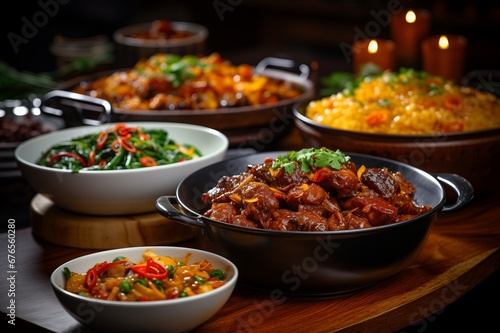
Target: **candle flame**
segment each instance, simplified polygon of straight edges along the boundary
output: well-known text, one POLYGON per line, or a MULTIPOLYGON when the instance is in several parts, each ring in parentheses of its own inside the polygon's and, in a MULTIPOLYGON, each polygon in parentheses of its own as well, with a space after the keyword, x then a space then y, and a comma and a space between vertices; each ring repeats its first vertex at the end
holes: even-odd
POLYGON ((373 40, 371 40, 368 46, 368 51, 370 54, 374 54, 377 53, 378 49, 378 45, 377 41, 373 40))
POLYGON ((449 42, 447 37, 443 35, 439 38, 439 42, 438 42, 440 50, 441 49, 448 49, 449 47, 449 42))
POLYGON ((409 10, 406 15, 405 18, 408 23, 414 23, 416 20, 416 15, 414 11, 410 10, 409 10))

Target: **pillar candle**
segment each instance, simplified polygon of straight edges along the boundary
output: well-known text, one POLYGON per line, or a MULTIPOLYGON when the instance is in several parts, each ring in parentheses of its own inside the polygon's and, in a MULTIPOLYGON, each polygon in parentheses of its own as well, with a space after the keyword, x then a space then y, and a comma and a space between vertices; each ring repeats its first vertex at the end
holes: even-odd
POLYGON ((379 67, 382 71, 389 70, 394 71, 395 67, 394 59, 395 57, 395 43, 389 40, 379 39, 373 39, 369 40, 364 40, 353 43, 353 70, 356 75, 360 74, 362 67, 367 64, 373 64, 379 67))
POLYGON ((420 47, 423 39, 429 35, 431 27, 431 16, 429 12, 425 10, 419 10, 415 9, 406 11, 396 14, 391 17, 390 28, 392 38, 396 45, 396 58, 398 65, 406 67, 418 67, 420 60, 420 47))
POLYGON ((459 82, 464 74, 464 70, 467 44, 467 40, 464 36, 450 35, 439 35, 426 38, 422 43, 422 69, 430 74, 437 75, 459 82))

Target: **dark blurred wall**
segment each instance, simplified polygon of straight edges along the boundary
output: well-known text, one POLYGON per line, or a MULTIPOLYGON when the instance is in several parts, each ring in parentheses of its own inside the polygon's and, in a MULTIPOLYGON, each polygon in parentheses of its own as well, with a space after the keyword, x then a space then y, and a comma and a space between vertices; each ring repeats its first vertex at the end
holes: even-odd
POLYGON ((97 35, 105 35, 110 36, 114 30, 131 20, 137 12, 139 1, 127 0, 120 1, 106 0, 18 0, 9 3, 9 9, 4 11, 0 22, 2 31, 1 50, 1 59, 8 62, 18 69, 34 71, 49 71, 55 69, 55 61, 49 49, 54 37, 60 35, 72 38, 87 37, 97 35))
MULTIPOLYGON (((500 5, 494 2, 430 0, 423 1, 335 0, 209 0, 160 1, 154 0, 34 0, 10 2, 8 10, 4 9, 0 23, 2 28, 0 47, 0 59, 6 61, 16 68, 38 72, 54 70, 55 64, 54 56, 50 53, 49 46, 56 35, 71 37, 86 37, 100 35, 111 37, 114 30, 127 24, 150 21, 158 18, 198 22, 208 27, 210 32, 207 44, 207 52, 217 51, 223 55, 234 56, 239 60, 254 53, 298 51, 317 53, 323 58, 342 57, 339 46, 340 42, 353 43, 357 30, 361 29, 395 2, 406 8, 425 8, 431 10, 433 17, 432 34, 450 33, 465 35, 469 40, 467 69, 482 68, 497 68, 500 55, 500 5)), ((381 27, 379 38, 390 38, 387 27, 381 27)))

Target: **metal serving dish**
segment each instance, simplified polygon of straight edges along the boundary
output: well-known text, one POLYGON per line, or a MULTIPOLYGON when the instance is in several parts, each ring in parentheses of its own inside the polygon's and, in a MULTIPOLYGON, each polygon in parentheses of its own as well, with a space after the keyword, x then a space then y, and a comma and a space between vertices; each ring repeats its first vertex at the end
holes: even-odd
POLYGON ((265 158, 283 155, 288 152, 266 152, 216 163, 192 173, 179 184, 175 196, 162 196, 156 200, 156 210, 163 216, 192 227, 201 247, 226 257, 235 263, 240 271, 240 282, 259 289, 272 290, 295 296, 327 296, 351 292, 372 285, 401 271, 413 262, 422 249, 439 213, 451 213, 461 210, 473 197, 473 188, 467 180, 455 174, 440 174, 432 175, 412 166, 395 161, 362 154, 346 153, 357 166, 376 167, 387 167, 393 171, 400 171, 416 188, 415 200, 421 205, 429 205, 433 208, 421 216, 399 223, 366 229, 320 232, 282 231, 248 228, 213 220, 202 216, 208 208, 201 201, 202 194, 214 186, 223 175, 233 175, 245 171, 248 165, 262 163, 265 158), (446 202, 446 195, 441 182, 451 185, 457 195, 457 200, 451 204, 446 202))
POLYGON ((100 73, 73 79, 60 85, 57 90, 49 92, 42 99, 42 111, 54 115, 68 117, 69 121, 79 125, 83 122, 92 123, 134 121, 154 121, 187 123, 209 127, 220 131, 228 137, 231 146, 254 146, 255 142, 266 144, 286 133, 293 125, 292 104, 313 98, 314 92, 313 82, 309 79, 310 73, 309 65, 297 64, 293 60, 269 57, 261 60, 254 70, 261 75, 279 79, 298 84, 305 92, 300 96, 281 101, 274 105, 269 105, 238 107, 232 107, 209 110, 129 110, 113 109, 108 101, 70 92, 78 83, 95 79, 110 74, 110 72, 100 73), (95 112, 105 113, 96 117, 95 112), (300 74, 291 71, 298 70, 300 74), (275 68, 285 68, 286 70, 275 68))

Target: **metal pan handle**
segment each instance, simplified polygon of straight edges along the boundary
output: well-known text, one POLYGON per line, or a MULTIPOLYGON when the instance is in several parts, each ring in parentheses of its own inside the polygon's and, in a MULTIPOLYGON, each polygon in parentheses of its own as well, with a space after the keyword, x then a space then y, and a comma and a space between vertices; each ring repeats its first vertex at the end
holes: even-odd
POLYGON ((273 57, 266 57, 259 62, 256 67, 255 70, 260 73, 264 71, 266 68, 271 66, 281 68, 292 69, 297 68, 300 72, 299 78, 306 80, 309 78, 311 71, 308 65, 302 64, 298 64, 294 61, 289 59, 273 57))
POLYGON ((163 216, 169 219, 174 220, 180 223, 188 226, 193 227, 201 228, 203 233, 210 238, 212 237, 211 234, 210 227, 205 223, 200 215, 196 216, 189 216, 178 210, 173 204, 178 204, 178 200, 176 196, 161 196, 156 200, 155 207, 158 213, 163 216))
POLYGON ((434 174, 433 176, 439 181, 447 185, 456 192, 457 196, 456 202, 452 204, 444 205, 441 211, 443 213, 450 213, 458 211, 462 209, 472 200, 474 196, 474 192, 472 184, 468 180, 461 176, 456 174, 434 174))
POLYGON ((62 117, 66 122, 88 125, 98 125, 109 122, 111 121, 112 113, 112 105, 106 100, 85 95, 63 90, 54 90, 44 95, 41 99, 41 109, 44 113, 55 116, 62 117), (92 115, 95 118, 88 118, 92 115), (73 119, 68 121, 68 117, 73 119))

